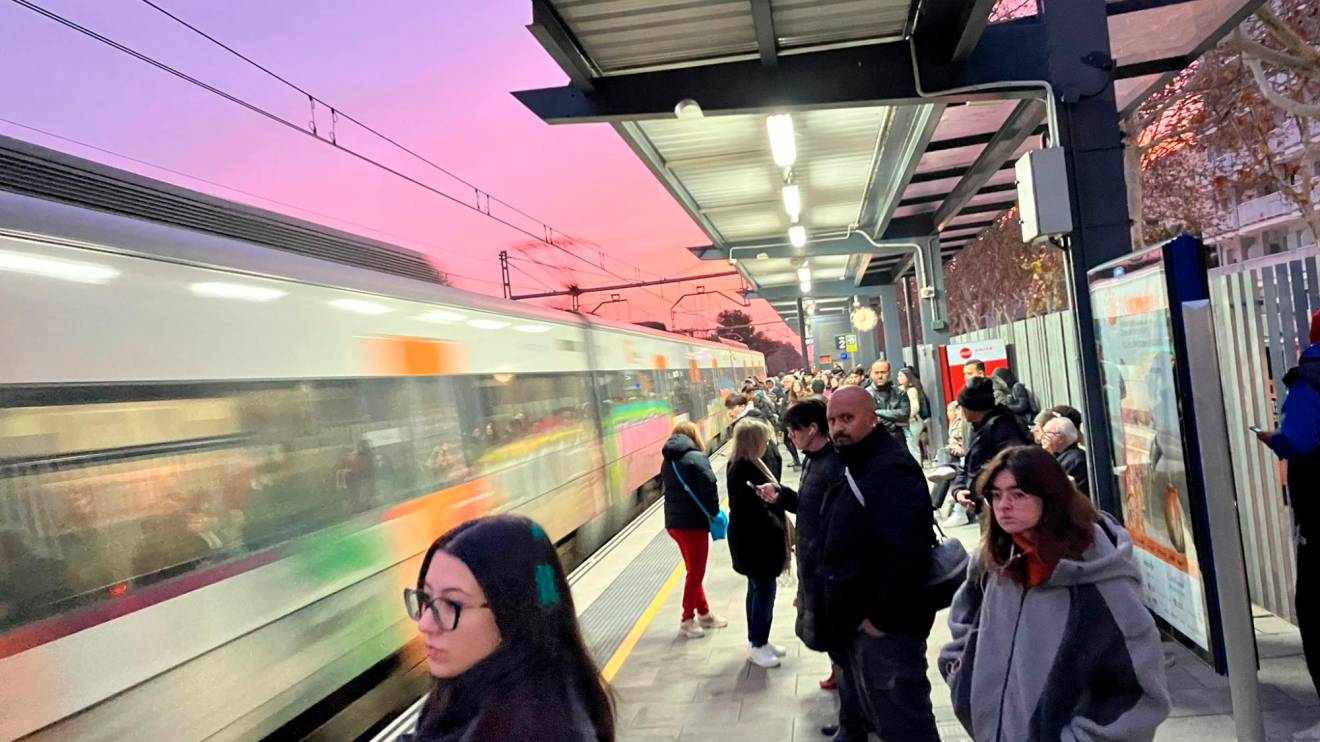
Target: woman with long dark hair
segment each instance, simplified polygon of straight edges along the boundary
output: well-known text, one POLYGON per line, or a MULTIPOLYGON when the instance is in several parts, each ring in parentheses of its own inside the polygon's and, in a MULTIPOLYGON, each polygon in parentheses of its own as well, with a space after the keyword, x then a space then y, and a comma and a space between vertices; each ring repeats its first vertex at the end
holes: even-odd
POLYGON ((921 438, 926 426, 926 420, 930 417, 929 404, 919 378, 912 367, 904 367, 898 371, 897 383, 909 400, 910 413, 907 427, 903 430, 909 452, 918 463, 924 463, 921 438))
POLYGON ((1112 517, 1098 512, 1076 489, 1052 455, 1038 446, 1017 446, 1002 451, 984 467, 975 487, 989 506, 979 550, 969 567, 967 580, 955 597, 948 618, 953 640, 941 650, 938 667, 950 687, 953 709, 974 740, 1059 739, 1150 740, 1171 709, 1159 634, 1142 598, 1141 573, 1133 558, 1131 537, 1112 517))
POLYGON ((417 623, 426 645, 428 668, 436 682, 421 715, 413 742, 485 742, 533 740, 552 742, 613 742, 615 736, 613 710, 609 695, 582 639, 570 590, 553 544, 538 524, 520 515, 497 515, 464 523, 436 540, 424 556, 416 588, 405 590, 405 607, 417 623))

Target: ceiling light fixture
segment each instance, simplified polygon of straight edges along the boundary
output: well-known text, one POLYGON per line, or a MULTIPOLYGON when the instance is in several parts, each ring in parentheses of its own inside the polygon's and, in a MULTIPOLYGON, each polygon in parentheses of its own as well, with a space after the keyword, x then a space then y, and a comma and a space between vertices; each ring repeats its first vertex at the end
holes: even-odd
POLYGON ((800 187, 796 184, 788 184, 783 187, 782 196, 784 207, 791 221, 795 223, 799 221, 802 208, 801 194, 800 187))
POLYGON ((810 280, 800 281, 800 288, 801 292, 805 294, 811 292, 812 285, 810 280))
POLYGON ((768 116, 767 125, 774 161, 780 168, 787 168, 792 166, 796 159, 796 150, 793 121, 789 113, 768 116))
POLYGON ((797 275, 800 282, 805 283, 810 283, 811 279, 811 271, 809 267, 804 266, 797 270, 797 275))
POLYGON ((805 227, 801 225, 794 225, 789 228, 788 233, 789 240, 792 246, 796 248, 801 248, 805 246, 807 239, 805 227))

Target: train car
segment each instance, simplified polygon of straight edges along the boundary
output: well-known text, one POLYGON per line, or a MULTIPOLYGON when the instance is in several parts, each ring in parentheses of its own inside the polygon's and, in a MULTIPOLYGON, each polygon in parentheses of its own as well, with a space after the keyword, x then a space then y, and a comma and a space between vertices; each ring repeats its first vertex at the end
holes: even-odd
POLYGON ((676 419, 692 419, 714 438, 728 427, 720 399, 746 376, 765 374, 760 353, 462 292, 426 280, 426 269, 401 251, 47 152, 9 142, 0 155, 58 165, 21 185, 0 184, 0 371, 0 725, 0 739, 251 739, 273 733, 390 658, 417 658, 415 628, 401 610, 400 589, 414 581, 421 553, 436 536, 465 519, 496 512, 523 512, 543 524, 569 560, 589 554, 654 498, 660 447, 676 419), (317 252, 356 245, 403 268, 388 272, 347 265, 317 252))

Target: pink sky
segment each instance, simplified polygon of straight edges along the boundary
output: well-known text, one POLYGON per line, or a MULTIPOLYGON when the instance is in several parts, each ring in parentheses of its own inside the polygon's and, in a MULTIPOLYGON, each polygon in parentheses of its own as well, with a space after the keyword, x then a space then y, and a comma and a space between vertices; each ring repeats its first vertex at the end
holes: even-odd
MULTIPOLYGON (((607 270, 632 277, 635 269, 668 276, 722 271, 728 264, 698 261, 683 249, 709 241, 608 125, 546 126, 512 98, 511 90, 564 84, 566 77, 524 28, 532 12, 526 0, 471 2, 400 0, 384 4, 329 0, 316 3, 272 3, 253 0, 155 1, 311 92, 421 152, 471 183, 567 233, 601 244, 609 255, 607 270)), ((499 295, 497 252, 530 242, 518 232, 364 164, 306 136, 302 136, 12 3, 0 4, 0 48, 7 50, 0 71, 0 117, 320 214, 309 213, 164 172, 0 121, 1 133, 190 187, 423 250, 462 288, 499 295)), ((43 7, 301 124, 311 118, 307 100, 135 0, 37 0, 43 7)), ((621 281, 542 245, 532 253, 553 268, 523 262, 512 277, 516 293, 621 281)), ((472 198, 471 190, 341 122, 339 140, 459 198, 472 198)), ((602 317, 670 322, 670 303, 696 286, 678 284, 652 290, 623 292, 629 303, 603 307, 602 317)), ((704 296, 682 302, 678 327, 712 326, 716 312, 733 305, 704 296)), ((778 320, 767 304, 757 301, 750 311, 757 322, 778 320)), ((778 322, 760 328, 778 338, 796 342, 789 328, 778 322)), ((708 290, 739 288, 736 277, 703 282, 708 290)), ((584 295, 586 308, 610 297, 584 295)), ((323 135, 330 122, 324 110, 317 121, 323 135)))

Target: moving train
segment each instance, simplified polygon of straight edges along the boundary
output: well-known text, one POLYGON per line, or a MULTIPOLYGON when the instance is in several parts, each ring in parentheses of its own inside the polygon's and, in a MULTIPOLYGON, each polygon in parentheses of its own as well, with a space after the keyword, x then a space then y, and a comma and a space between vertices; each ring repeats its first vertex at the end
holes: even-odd
POLYGON ((748 376, 765 374, 760 353, 476 295, 442 286, 426 261, 406 250, 191 192, 12 140, 0 139, 0 683, 0 739, 252 739, 288 729, 333 695, 383 667, 419 664, 415 629, 402 610, 400 590, 414 579, 422 551, 437 535, 466 519, 493 512, 522 512, 542 523, 569 560, 586 557, 654 498, 660 448, 676 418, 696 420, 711 439, 726 432, 722 397, 748 376))

